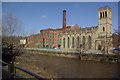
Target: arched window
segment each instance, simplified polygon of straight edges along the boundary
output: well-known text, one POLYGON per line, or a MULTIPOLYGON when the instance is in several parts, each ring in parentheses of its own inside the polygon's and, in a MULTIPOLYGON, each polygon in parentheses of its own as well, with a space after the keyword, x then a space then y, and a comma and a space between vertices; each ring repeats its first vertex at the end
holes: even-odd
POLYGON ((65 48, 65 38, 63 38, 63 48, 65 48))
POLYGON ((69 36, 68 38, 68 49, 69 47, 69 36))
POLYGON ((83 45, 82 43, 84 49, 85 47, 85 36, 83 36, 83 45))
POLYGON ((105 27, 103 27, 103 31, 105 31, 105 27))
POLYGON ((104 17, 104 11, 103 13, 103 19, 104 17))
POLYGON ((91 49, 91 37, 90 35, 88 39, 89 43, 89 49, 91 49))
POLYGON ((100 18, 102 18, 102 12, 100 12, 100 18))
POLYGON ((79 35, 77 38, 77 48, 79 48, 79 35))
POLYGON ((74 48, 74 36, 72 39, 72 48, 74 48))
POLYGON ((105 11, 105 17, 107 17, 107 11, 105 11))

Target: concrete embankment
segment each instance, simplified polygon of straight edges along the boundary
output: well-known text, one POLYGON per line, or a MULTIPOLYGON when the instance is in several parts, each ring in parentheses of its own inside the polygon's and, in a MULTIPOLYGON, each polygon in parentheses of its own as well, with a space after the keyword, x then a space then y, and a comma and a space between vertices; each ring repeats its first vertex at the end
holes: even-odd
POLYGON ((110 62, 116 62, 120 63, 120 55, 106 54, 91 54, 93 53, 88 54, 82 53, 80 54, 78 53, 74 53, 70 52, 72 53, 65 52, 61 52, 51 51, 47 51, 43 50, 45 51, 41 50, 34 50, 26 49, 22 49, 22 52, 27 53, 34 54, 38 54, 50 56, 64 57, 71 58, 77 58, 83 60, 88 60, 97 61, 110 62))

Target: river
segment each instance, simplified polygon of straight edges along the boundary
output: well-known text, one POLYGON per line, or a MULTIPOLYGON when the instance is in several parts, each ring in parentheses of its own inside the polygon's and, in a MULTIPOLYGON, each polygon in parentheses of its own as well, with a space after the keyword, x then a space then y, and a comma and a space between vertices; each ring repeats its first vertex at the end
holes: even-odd
POLYGON ((59 57, 51 56, 36 54, 25 54, 21 56, 24 57, 29 58, 29 60, 32 60, 36 66, 40 68, 40 69, 44 69, 48 71, 48 72, 52 72, 53 74, 51 75, 57 75, 58 78, 120 78, 120 64, 108 62, 104 62, 92 61, 85 61, 77 59, 67 58, 59 57))

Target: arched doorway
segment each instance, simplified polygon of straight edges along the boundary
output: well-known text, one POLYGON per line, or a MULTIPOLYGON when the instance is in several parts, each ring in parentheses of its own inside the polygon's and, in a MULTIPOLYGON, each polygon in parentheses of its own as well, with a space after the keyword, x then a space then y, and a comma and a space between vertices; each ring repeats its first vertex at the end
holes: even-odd
POLYGON ((101 45, 98 45, 98 50, 101 50, 101 45))

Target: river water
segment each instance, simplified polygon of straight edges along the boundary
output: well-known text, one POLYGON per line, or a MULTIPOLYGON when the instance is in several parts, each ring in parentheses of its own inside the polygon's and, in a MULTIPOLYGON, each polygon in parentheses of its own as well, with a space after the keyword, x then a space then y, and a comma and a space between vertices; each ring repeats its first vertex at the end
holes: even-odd
POLYGON ((57 75, 58 78, 120 78, 120 64, 114 63, 101 62, 93 61, 82 61, 78 59, 65 58, 59 57, 49 56, 45 55, 33 54, 24 54, 23 56, 30 59, 30 60, 34 61, 35 65, 39 67, 41 69, 47 70, 48 72, 52 72, 52 75, 57 75))

